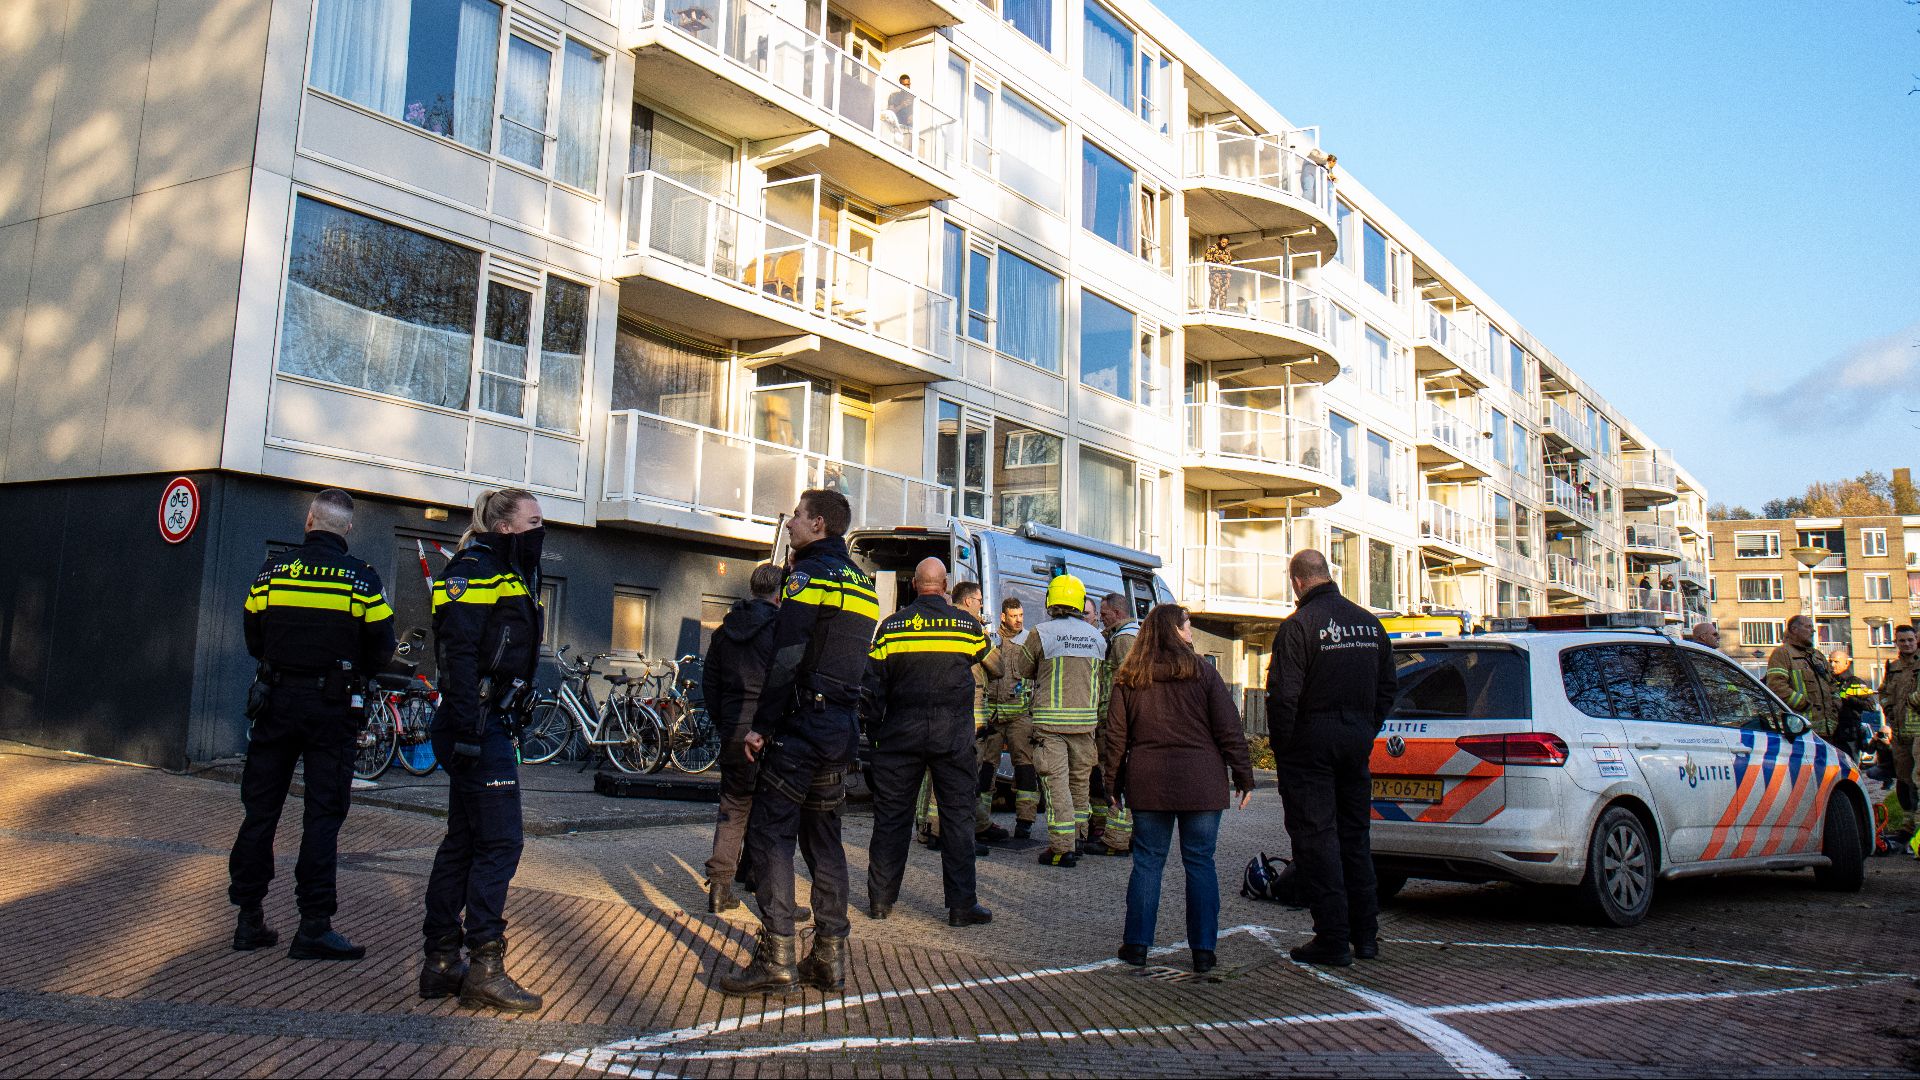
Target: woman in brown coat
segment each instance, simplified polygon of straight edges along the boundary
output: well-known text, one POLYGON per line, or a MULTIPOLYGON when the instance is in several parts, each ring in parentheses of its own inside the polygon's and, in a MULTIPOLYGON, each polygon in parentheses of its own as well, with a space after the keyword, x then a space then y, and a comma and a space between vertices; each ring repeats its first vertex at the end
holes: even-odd
POLYGON ((1155 607, 1142 623, 1137 643, 1115 675, 1102 754, 1103 775, 1118 778, 1112 788, 1134 813, 1133 861, 1120 959, 1143 966, 1153 942, 1165 860, 1177 825, 1185 874, 1187 938, 1197 973, 1214 967, 1220 901, 1215 848, 1222 812, 1229 807, 1228 775, 1244 809, 1253 789, 1252 769, 1240 715, 1221 676, 1194 652, 1188 611, 1173 604, 1155 607))

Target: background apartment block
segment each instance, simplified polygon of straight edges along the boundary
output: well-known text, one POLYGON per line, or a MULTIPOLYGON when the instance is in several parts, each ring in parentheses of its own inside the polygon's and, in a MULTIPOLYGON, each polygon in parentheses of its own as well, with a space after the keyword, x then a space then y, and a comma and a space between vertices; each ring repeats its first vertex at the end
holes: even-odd
POLYGON ((1877 683, 1884 663, 1893 657, 1893 629, 1920 616, 1920 516, 1873 516, 1824 518, 1717 520, 1709 523, 1712 540, 1713 618, 1721 630, 1723 650, 1744 661, 1760 661, 1783 640, 1785 621, 1795 614, 1811 614, 1815 621, 1817 643, 1825 650, 1844 645, 1851 651, 1862 677, 1877 683), (1809 570, 1788 553, 1796 547, 1820 547, 1831 553, 1809 570))
POLYGON ((827 483, 848 492, 862 525, 1011 528, 1033 520, 1153 553, 1229 681, 1257 692, 1273 625, 1291 609, 1285 560, 1306 544, 1326 549, 1347 594, 1381 611, 1460 610, 1473 616, 1637 607, 1682 619, 1705 610, 1705 492, 1666 452, 1332 159, 1317 130, 1288 120, 1146 2, 1097 0, 17 0, 0 33, 0 352, 2 506, 34 529, 37 551, 0 569, 0 734, 171 764, 238 750, 244 738, 240 595, 263 554, 294 541, 304 493, 334 483, 365 497, 354 546, 386 574, 404 627, 428 619, 419 552, 452 543, 477 490, 512 483, 540 492, 550 523, 550 642, 671 656, 701 648, 801 487, 827 483), (162 543, 152 521, 163 484, 181 472, 201 483, 207 513, 187 543, 162 543))

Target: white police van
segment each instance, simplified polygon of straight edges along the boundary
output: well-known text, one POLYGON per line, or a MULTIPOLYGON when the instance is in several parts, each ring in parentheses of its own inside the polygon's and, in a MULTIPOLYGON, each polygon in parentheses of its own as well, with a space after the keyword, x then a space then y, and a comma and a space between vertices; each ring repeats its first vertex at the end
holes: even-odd
POLYGON ((1500 880, 1575 886, 1589 912, 1602 924, 1630 927, 1647 917, 1658 880, 1740 871, 1812 869, 1823 888, 1860 890, 1872 819, 1860 771, 1750 675, 1718 652, 1668 638, 1632 615, 1568 615, 1491 621, 1489 635, 1396 641, 1399 696, 1372 749, 1372 844, 1383 900, 1414 877, 1473 882, 1500 880))

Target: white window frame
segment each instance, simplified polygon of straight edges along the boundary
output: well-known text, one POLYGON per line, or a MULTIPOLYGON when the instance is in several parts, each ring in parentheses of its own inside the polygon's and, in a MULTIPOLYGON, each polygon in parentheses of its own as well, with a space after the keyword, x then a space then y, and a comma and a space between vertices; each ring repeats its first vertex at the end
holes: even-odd
POLYGON ((1894 625, 1891 621, 1874 624, 1868 624, 1869 632, 1869 643, 1871 647, 1880 648, 1889 648, 1894 647, 1894 625))
POLYGON ((1781 554, 1779 534, 1777 531, 1759 531, 1737 531, 1733 533, 1734 553, 1736 559, 1761 559, 1765 558, 1778 559, 1781 554), (1741 549, 1741 537, 1766 537, 1766 551, 1755 554, 1743 553, 1741 549))
POLYGON ((1742 585, 1751 582, 1769 583, 1769 597, 1748 598, 1743 589, 1737 589, 1736 595, 1740 603, 1777 603, 1784 602, 1784 576, 1780 574, 1768 574, 1766 575, 1741 575, 1736 579, 1742 585))
POLYGON ((1890 573, 1868 573, 1863 576, 1863 600, 1870 601, 1887 602, 1893 599, 1890 573))
POLYGON ((1888 553, 1888 543, 1887 530, 1883 528, 1863 529, 1860 532, 1862 555, 1869 557, 1885 557, 1888 553))
POLYGON ((1739 619, 1738 624, 1742 647, 1767 647, 1776 646, 1783 643, 1785 620, 1779 619, 1739 619), (1764 631, 1757 635, 1754 631, 1764 631))

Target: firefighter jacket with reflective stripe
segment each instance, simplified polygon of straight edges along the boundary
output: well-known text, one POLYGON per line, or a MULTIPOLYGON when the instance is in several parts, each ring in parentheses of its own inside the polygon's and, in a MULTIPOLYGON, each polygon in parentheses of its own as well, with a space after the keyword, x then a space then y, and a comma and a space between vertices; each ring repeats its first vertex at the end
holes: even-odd
POLYGON ((1888 663, 1878 692, 1884 719, 1895 736, 1920 735, 1920 725, 1911 717, 1915 707, 1913 699, 1916 691, 1920 691, 1920 653, 1910 657, 1897 657, 1888 663))
POLYGON ((1105 632, 1107 643, 1107 678, 1105 684, 1106 693, 1103 697, 1098 716, 1105 720, 1111 695, 1112 678, 1136 644, 1140 628, 1138 620, 1129 620, 1105 632))
POLYGON ((287 675, 319 675, 348 661, 357 677, 368 677, 386 666, 395 651, 394 615, 383 594, 379 577, 370 565, 349 555, 346 539, 329 531, 307 532, 304 543, 266 561, 248 592, 243 623, 249 654, 287 675))
POLYGON ((1106 661, 1107 643, 1099 630, 1079 616, 1054 616, 1033 629, 1010 653, 1011 668, 1018 677, 1032 680, 1028 711, 1035 726, 1058 731, 1092 731, 1100 717, 1100 708, 1105 699, 1108 674, 1106 661))
POLYGON ((1010 654, 1018 647, 1018 641, 1002 632, 992 635, 994 651, 981 670, 983 674, 985 719, 995 723, 1004 723, 1026 716, 1028 711, 1029 685, 1027 679, 1015 673, 1010 654))
POLYGON ((434 584, 432 600, 440 699, 435 716, 435 729, 465 732, 484 730, 487 706, 497 704, 516 678, 533 684, 542 636, 542 613, 538 605, 538 557, 522 558, 515 535, 489 533, 480 535, 454 556, 434 584), (482 681, 487 680, 494 696, 484 703, 481 698, 482 681))
POLYGON ((875 749, 892 752, 940 752, 970 743, 975 724, 976 670, 992 649, 980 621, 939 594, 924 594, 880 623, 871 648, 866 678, 867 734, 875 749))
POLYGON ((1772 651, 1767 662, 1766 684, 1790 708, 1808 719, 1818 735, 1827 736, 1834 733, 1839 711, 1834 677, 1825 658, 1814 647, 1783 644, 1772 651))
POLYGON ((794 566, 787 579, 773 631, 773 655, 752 722, 753 730, 770 740, 785 733, 802 736, 831 761, 849 761, 857 745, 860 698, 879 610, 872 580, 851 562, 843 537, 826 537, 794 552, 794 566))

